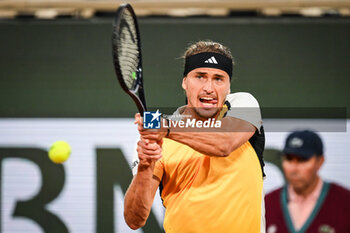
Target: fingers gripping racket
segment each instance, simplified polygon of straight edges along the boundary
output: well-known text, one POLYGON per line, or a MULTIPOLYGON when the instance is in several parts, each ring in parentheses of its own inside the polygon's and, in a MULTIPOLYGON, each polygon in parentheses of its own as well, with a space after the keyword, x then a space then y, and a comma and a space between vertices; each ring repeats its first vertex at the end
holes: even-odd
POLYGON ((133 100, 136 104, 139 112, 143 117, 143 112, 147 110, 144 94, 143 84, 142 61, 140 37, 136 16, 132 7, 128 4, 123 4, 117 9, 113 25, 112 44, 113 54, 113 58, 116 75, 122 88, 133 100))

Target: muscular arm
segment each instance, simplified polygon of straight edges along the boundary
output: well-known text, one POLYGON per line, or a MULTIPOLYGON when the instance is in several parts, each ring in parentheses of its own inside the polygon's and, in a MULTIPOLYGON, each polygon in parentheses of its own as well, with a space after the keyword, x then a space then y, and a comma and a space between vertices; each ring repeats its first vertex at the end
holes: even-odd
MULTIPOLYGON (((250 139, 254 134, 256 130, 255 126, 248 122, 234 117, 226 117, 221 120, 221 128, 206 128, 204 132, 197 132, 193 130, 189 131, 188 129, 179 127, 175 128, 171 128, 170 133, 167 137, 171 139, 187 145, 201 153, 211 156, 224 157, 228 155, 250 139)), ((155 141, 161 140, 167 133, 164 129, 157 131, 147 130, 143 129, 141 116, 138 114, 135 115, 135 122, 138 123, 138 130, 143 138, 155 141)))
POLYGON ((224 157, 229 155, 233 151, 239 147, 247 141, 255 134, 256 128, 251 124, 246 121, 239 119, 231 117, 226 117, 222 119, 221 129, 213 129, 212 132, 181 132, 181 129, 177 128, 170 131, 168 138, 172 139, 181 143, 185 144, 202 153, 211 156, 215 156, 224 157))
POLYGON ((153 143, 147 143, 147 140, 142 140, 138 142, 138 149, 137 149, 140 162, 138 166, 138 172, 133 179, 131 184, 128 189, 125 196, 124 203, 124 217, 126 222, 131 229, 135 230, 141 227, 145 224, 150 212, 153 202, 155 194, 160 182, 158 178, 153 175, 153 171, 155 163, 161 156, 161 149, 159 144, 153 143))

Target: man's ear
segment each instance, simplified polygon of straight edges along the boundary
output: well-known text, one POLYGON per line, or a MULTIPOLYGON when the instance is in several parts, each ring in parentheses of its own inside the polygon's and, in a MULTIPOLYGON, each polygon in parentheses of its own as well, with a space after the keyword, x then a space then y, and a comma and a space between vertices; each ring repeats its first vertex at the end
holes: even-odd
POLYGON ((325 158, 322 154, 322 156, 318 157, 318 171, 320 169, 323 164, 325 160, 325 158))
POLYGON ((182 84, 182 88, 185 90, 187 90, 187 77, 186 75, 183 79, 182 84))

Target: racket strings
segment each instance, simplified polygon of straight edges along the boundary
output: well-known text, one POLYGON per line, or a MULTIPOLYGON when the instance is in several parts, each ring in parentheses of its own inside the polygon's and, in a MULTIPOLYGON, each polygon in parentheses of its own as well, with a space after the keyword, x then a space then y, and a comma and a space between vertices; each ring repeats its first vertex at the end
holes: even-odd
POLYGON ((117 54, 120 65, 121 71, 124 78, 125 83, 130 90, 136 86, 136 79, 137 81, 136 75, 138 67, 139 62, 138 39, 136 28, 133 17, 129 11, 125 10, 122 15, 123 21, 120 28, 119 37, 117 37, 117 45, 118 49, 117 54))

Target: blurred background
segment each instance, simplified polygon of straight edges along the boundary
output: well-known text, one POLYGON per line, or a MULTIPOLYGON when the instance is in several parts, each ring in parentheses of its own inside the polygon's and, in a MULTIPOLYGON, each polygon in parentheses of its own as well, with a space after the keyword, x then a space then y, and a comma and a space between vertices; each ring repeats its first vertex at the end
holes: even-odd
MULTIPOLYGON (((112 23, 115 10, 123 2, 107 0, 0 0, 0 208, 0 232, 57 232, 87 233, 132 232, 125 224, 123 218, 123 196, 132 177, 130 167, 138 135, 136 128, 133 124, 133 115, 137 110, 133 102, 120 88, 114 73, 111 46, 112 23), (71 158, 63 164, 54 164, 47 158, 47 150, 55 140, 65 140, 72 145, 71 158)), ((243 91, 252 93, 260 103, 266 132, 266 170, 265 191, 269 192, 285 183, 280 167, 279 153, 289 130, 305 128, 314 129, 320 133, 325 145, 326 162, 321 171, 323 178, 350 188, 350 143, 349 123, 350 91, 350 0, 203 0, 199 1, 169 0, 129 0, 138 16, 140 28, 147 104, 154 109, 171 109, 185 104, 185 96, 181 88, 183 65, 181 57, 190 43, 206 39, 217 41, 231 48, 235 61, 231 92, 243 91)), ((135 232, 162 232, 162 218, 164 210, 158 195, 146 227, 135 232)))

